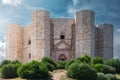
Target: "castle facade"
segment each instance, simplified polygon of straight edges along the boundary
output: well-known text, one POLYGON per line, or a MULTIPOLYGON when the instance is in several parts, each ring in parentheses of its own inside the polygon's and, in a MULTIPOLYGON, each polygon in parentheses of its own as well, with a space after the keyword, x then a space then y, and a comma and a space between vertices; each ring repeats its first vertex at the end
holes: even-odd
POLYGON ((32 12, 31 21, 30 25, 26 26, 27 27, 17 24, 12 24, 8 25, 7 31, 7 35, 6 54, 6 59, 11 60, 19 60, 19 61, 24 63, 29 62, 33 60, 39 60, 45 56, 47 56, 52 58, 55 60, 68 60, 78 58, 78 57, 83 55, 86 54, 90 55, 91 57, 95 56, 99 56, 103 58, 104 60, 108 60, 112 58, 113 58, 113 25, 111 24, 101 24, 96 27, 94 21, 94 12, 90 10, 83 10, 76 12, 75 18, 50 18, 50 14, 48 11, 42 10, 37 10, 32 12))

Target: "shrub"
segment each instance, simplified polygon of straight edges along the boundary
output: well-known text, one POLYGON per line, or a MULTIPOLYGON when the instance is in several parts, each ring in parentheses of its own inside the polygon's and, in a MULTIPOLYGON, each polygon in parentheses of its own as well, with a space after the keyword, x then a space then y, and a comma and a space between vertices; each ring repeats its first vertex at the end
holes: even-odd
POLYGON ((1 60, 0 67, 0 68, 4 65, 10 64, 12 62, 9 60, 3 60, 2 62, 1 60))
POLYGON ((56 62, 57 66, 57 69, 65 69, 66 62, 64 61, 60 61, 60 60, 56 62))
POLYGON ((92 58, 88 55, 84 55, 76 59, 80 61, 78 62, 85 63, 90 63, 91 59, 92 58))
POLYGON ((108 61, 107 60, 106 64, 115 68, 117 73, 120 74, 120 60, 118 59, 112 59, 108 61))
POLYGON ((103 73, 107 74, 112 73, 110 74, 115 74, 116 72, 115 68, 108 65, 104 65, 103 68, 103 73))
POLYGON ((80 65, 79 63, 75 63, 71 64, 68 68, 67 73, 68 77, 72 78, 76 78, 76 76, 80 73, 78 73, 80 65))
POLYGON ((54 61, 52 61, 54 60, 48 57, 43 57, 42 60, 42 62, 46 62, 53 65, 55 68, 56 66, 56 65, 54 61))
POLYGON ((94 64, 96 65, 92 65, 90 66, 97 70, 97 72, 103 72, 103 64, 94 64))
POLYGON ((42 62, 45 64, 49 71, 53 71, 54 70, 54 66, 53 65, 46 62, 42 62))
POLYGON ((0 78, 1 76, 1 67, 0 69, 0 78))
POLYGON ((15 60, 10 63, 12 64, 22 64, 17 60, 15 60))
POLYGON ((67 70, 69 66, 75 62, 75 60, 71 60, 67 62, 65 66, 66 71, 67 70))
POLYGON ((103 64, 104 63, 102 58, 100 57, 94 57, 91 61, 91 63, 92 65, 97 64, 103 64))
POLYGON ((32 61, 32 62, 25 64, 23 64, 23 65, 19 67, 17 72, 19 76, 20 77, 26 79, 40 79, 49 80, 50 78, 50 76, 48 70, 46 66, 43 62, 32 61))
POLYGON ((66 63, 65 67, 66 71, 70 65, 75 62, 74 60, 70 60, 70 61, 66 63))
POLYGON ((107 79, 110 80, 117 80, 116 76, 112 74, 106 74, 107 79))
POLYGON ((69 77, 74 78, 78 80, 89 80, 87 79, 92 80, 96 80, 97 78, 97 74, 96 70, 90 67, 89 65, 85 64, 74 63, 70 65, 67 71, 67 73, 69 77))
POLYGON ((97 73, 98 77, 97 75, 97 80, 108 80, 104 73, 97 73))
POLYGON ((8 64, 10 65, 6 65, 2 66, 1 71, 1 77, 4 78, 8 79, 9 78, 13 78, 18 77, 17 70, 19 68, 20 64, 8 64))

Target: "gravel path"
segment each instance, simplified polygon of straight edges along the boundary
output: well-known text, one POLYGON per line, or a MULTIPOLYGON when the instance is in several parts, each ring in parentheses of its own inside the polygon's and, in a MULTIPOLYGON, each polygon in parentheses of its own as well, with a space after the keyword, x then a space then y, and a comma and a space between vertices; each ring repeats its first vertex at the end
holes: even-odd
POLYGON ((66 70, 56 70, 52 72, 53 80, 72 80, 74 79, 69 79, 66 74, 66 70))

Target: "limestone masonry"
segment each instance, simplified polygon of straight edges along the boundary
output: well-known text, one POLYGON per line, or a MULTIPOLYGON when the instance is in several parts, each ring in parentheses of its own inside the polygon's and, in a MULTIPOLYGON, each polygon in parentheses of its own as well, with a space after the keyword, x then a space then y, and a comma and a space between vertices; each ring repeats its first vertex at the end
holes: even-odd
POLYGON ((96 27, 94 23, 94 12, 90 10, 83 10, 76 12, 75 18, 50 18, 50 14, 48 11, 42 10, 35 10, 37 11, 33 11, 30 25, 29 25, 26 27, 22 26, 18 24, 14 24, 8 25, 7 32, 7 39, 6 54, 6 59, 10 60, 14 60, 16 59, 24 63, 29 62, 33 60, 40 60, 42 57, 47 56, 52 58, 55 60, 68 60, 72 59, 77 58, 82 55, 87 54, 91 56, 91 57, 95 56, 99 56, 103 58, 104 60, 108 60, 112 58, 113 58, 113 26, 110 24, 101 24, 96 27))

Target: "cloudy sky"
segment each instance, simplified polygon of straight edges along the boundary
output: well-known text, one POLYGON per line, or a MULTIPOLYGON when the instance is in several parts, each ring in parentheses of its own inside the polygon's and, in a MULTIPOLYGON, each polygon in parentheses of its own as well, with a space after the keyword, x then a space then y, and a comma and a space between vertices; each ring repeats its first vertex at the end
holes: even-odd
POLYGON ((114 56, 116 57, 120 57, 120 0, 0 0, 0 46, 6 44, 4 43, 6 42, 2 41, 5 36, 6 28, 7 24, 15 23, 19 23, 23 25, 28 25, 30 22, 30 16, 32 11, 38 9, 42 9, 47 10, 51 12, 51 17, 73 17, 76 11, 86 9, 90 9, 94 11, 95 13, 95 24, 98 25, 96 24, 106 23, 110 23, 114 25, 114 56))

